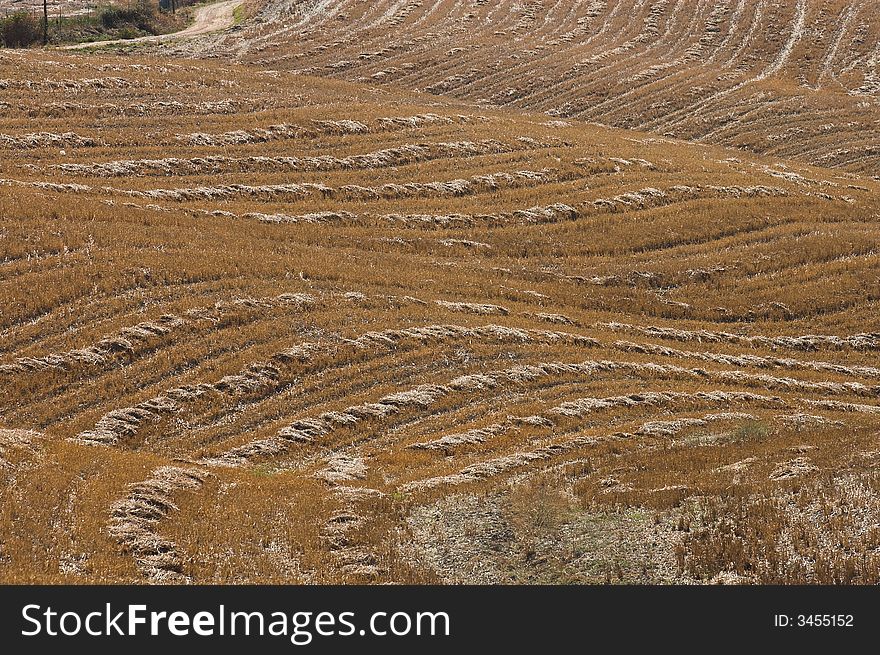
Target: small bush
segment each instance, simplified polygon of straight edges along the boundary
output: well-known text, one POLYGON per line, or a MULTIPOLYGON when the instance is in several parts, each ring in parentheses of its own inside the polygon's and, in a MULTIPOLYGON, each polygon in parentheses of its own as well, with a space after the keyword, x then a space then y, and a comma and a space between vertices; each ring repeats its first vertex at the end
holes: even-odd
POLYGON ((135 28, 131 26, 125 26, 120 30, 118 34, 118 38, 123 39, 131 39, 138 38, 141 33, 135 28))
POLYGON ((40 23, 36 20, 27 12, 18 12, 4 19, 0 20, 0 36, 5 47, 12 48, 26 48, 42 40, 42 29, 40 23))
POLYGON ((569 520, 572 511, 571 502, 565 495, 548 480, 543 480, 517 486, 509 497, 509 504, 514 524, 522 533, 531 534, 537 532, 554 531, 569 520))
POLYGON ((145 6, 141 6, 132 8, 127 8, 111 6, 104 9, 100 15, 101 24, 108 29, 112 29, 129 26, 132 26, 142 31, 150 31, 155 20, 155 16, 153 10, 145 6))
POLYGON ((763 440, 770 434, 770 429, 765 422, 755 420, 750 420, 742 423, 736 430, 733 437, 738 441, 751 442, 758 442, 763 440))

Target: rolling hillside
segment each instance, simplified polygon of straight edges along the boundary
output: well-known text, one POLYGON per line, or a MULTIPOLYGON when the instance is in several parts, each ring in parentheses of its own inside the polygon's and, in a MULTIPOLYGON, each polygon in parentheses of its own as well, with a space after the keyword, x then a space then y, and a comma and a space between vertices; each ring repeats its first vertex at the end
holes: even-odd
POLYGON ((195 54, 213 47, 246 63, 124 54, 0 51, 0 579, 6 582, 370 582, 876 583, 879 579, 880 351, 880 183, 875 178, 876 94, 857 95, 867 76, 869 33, 856 48, 867 4, 736 2, 706 30, 712 4, 670 3, 295 2, 284 26, 251 26, 169 47, 195 54), (702 37, 732 78, 709 77, 697 60, 656 71, 659 88, 624 80, 685 55, 702 37), (743 57, 758 34, 776 45, 775 67, 743 57), (815 136, 814 126, 858 118, 867 122, 815 136), (804 25, 816 30, 825 15, 828 39, 791 37, 804 25), (577 61, 634 44, 569 76, 577 61), (787 18, 777 39, 764 28, 774 11, 787 18), (650 124, 650 105, 665 102, 667 124, 650 124), (494 62, 470 81, 444 86, 443 81, 494 62), (498 102, 515 79, 536 87, 498 102), (589 96, 589 106, 545 113, 589 96), (815 66, 798 67, 809 41, 815 66), (804 129, 770 146, 767 135, 804 129), (736 119, 710 130, 707 124, 730 112, 736 119), (837 147, 861 154, 825 159, 837 147), (627 15, 632 34, 611 28, 627 15), (583 118, 647 131, 602 127, 583 118), (766 107, 748 99, 769 92, 766 107))
POLYGON ((184 52, 234 59, 271 68, 453 96, 487 104, 546 112, 562 119, 573 118, 714 144, 877 176, 880 159, 880 20, 875 3, 867 0, 438 0, 303 0, 272 0, 255 20, 232 32, 182 47, 184 52))

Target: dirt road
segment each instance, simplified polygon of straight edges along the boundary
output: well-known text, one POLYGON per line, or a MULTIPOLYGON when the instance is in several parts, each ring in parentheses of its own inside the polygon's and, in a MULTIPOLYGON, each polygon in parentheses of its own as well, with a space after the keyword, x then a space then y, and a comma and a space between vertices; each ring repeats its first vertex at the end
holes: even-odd
POLYGON ((232 26, 235 21, 234 12, 237 7, 242 4, 243 0, 226 0, 196 9, 194 21, 190 26, 185 29, 175 33, 127 39, 82 43, 65 46, 59 49, 81 49, 120 44, 147 43, 156 43, 192 37, 222 30, 232 26))

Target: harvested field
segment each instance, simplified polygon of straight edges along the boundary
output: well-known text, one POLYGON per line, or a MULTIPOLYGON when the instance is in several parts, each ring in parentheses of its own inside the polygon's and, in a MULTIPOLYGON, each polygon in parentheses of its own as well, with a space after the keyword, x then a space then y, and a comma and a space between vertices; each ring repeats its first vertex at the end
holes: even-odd
POLYGON ((875 156, 877 23, 866 2, 639 2, 271 2, 237 29, 167 45, 101 53, 0 50, 0 581, 37 583, 847 583, 880 583, 880 415, 880 187, 875 156))
POLYGON ((269 0, 254 21, 239 30, 180 45, 180 53, 215 55, 268 68, 354 81, 385 88, 402 88, 470 100, 482 105, 512 107, 547 113, 560 125, 573 119, 654 132, 663 136, 729 146, 752 152, 877 176, 880 157, 877 93, 880 89, 880 24, 876 4, 868 0, 583 0, 565 1, 471 0, 419 2, 340 0, 269 0))

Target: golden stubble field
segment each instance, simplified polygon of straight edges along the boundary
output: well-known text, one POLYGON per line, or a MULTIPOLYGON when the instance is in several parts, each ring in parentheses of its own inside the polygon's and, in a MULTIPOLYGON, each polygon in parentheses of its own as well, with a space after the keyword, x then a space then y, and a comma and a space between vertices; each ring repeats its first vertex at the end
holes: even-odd
POLYGON ((466 99, 484 104, 545 112, 561 119, 574 118, 739 149, 877 176, 880 159, 880 13, 874 0, 374 0, 267 0, 252 20, 229 32, 181 44, 176 51, 256 64, 264 67, 466 99))
POLYGON ((0 580, 6 582, 318 582, 877 583, 880 567, 880 418, 878 215, 880 183, 850 167, 832 168, 442 96, 239 64, 140 56, 1 51, 0 70, 0 580))

